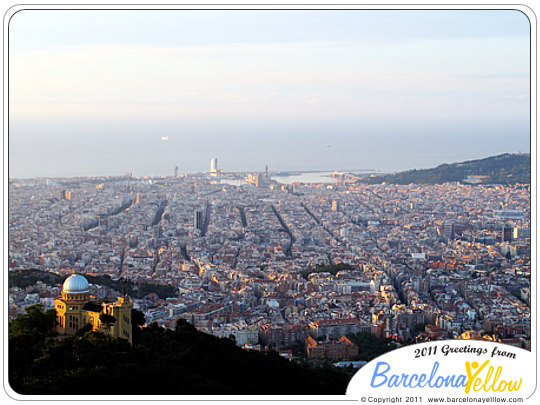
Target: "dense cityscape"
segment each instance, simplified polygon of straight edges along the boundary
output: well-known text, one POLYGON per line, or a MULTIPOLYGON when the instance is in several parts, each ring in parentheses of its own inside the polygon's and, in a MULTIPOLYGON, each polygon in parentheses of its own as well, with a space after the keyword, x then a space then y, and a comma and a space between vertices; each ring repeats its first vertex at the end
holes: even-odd
MULTIPOLYGON (((233 337, 238 346, 255 350, 274 349, 290 359, 294 345, 301 343, 307 358, 354 359, 359 349, 345 336, 367 332, 378 338, 389 338, 397 345, 440 339, 491 339, 530 350, 530 185, 518 184, 509 186, 481 184, 481 177, 467 179, 475 184, 454 182, 437 185, 366 185, 355 174, 333 173, 325 182, 284 184, 274 180, 268 169, 260 173, 228 173, 218 170, 217 159, 212 159, 210 172, 156 177, 134 177, 129 174, 118 177, 9 180, 9 271, 34 269, 62 275, 108 276, 113 280, 125 280, 136 286, 145 283, 168 286, 173 295, 131 293, 134 308, 144 313, 146 322, 172 328, 181 317, 203 332, 220 337, 233 337)), ((10 320, 24 313, 26 308, 37 303, 47 309, 54 308, 54 299, 60 295, 62 286, 39 283, 25 287, 9 286, 9 312, 10 320)), ((124 292, 93 283, 90 292, 99 299, 114 299, 124 292)))
POLYGON ((281 401, 292 395, 301 400, 379 403, 444 403, 525 402, 533 397, 535 378, 531 301, 535 302, 535 202, 536 160, 531 100, 534 96, 534 11, 527 5, 500 6, 452 4, 427 8, 416 6, 263 4, 239 5, 170 4, 132 7, 92 5, 13 7, 6 10, 7 89, 5 241, 5 394, 11 401, 53 395, 65 400, 190 400, 281 401))

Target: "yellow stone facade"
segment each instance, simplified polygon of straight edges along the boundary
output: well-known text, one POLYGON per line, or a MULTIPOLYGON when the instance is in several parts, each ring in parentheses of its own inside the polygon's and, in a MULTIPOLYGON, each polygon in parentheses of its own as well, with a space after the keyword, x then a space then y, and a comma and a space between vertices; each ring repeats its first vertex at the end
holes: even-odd
POLYGON ((60 335, 73 335, 78 330, 87 324, 91 324, 93 330, 103 332, 113 337, 126 339, 132 344, 132 311, 133 303, 126 297, 118 297, 117 302, 111 303, 96 303, 91 301, 88 283, 85 277, 75 274, 67 278, 63 285, 62 295, 54 300, 57 317, 57 330, 60 335), (108 325, 103 324, 100 318, 101 314, 106 314, 115 318, 114 322, 108 325))

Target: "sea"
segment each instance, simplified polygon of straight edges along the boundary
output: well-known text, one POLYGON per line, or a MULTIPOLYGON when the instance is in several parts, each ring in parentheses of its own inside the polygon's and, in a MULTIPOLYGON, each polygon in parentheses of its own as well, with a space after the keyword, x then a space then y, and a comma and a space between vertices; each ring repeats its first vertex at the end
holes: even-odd
MULTIPOLYGON (((318 171, 310 171, 306 172, 300 172, 282 173, 275 175, 271 175, 270 179, 282 184, 305 183, 329 184, 336 183, 337 179, 331 176, 335 172, 327 171, 320 172, 318 171)), ((231 179, 221 178, 219 183, 239 186, 247 183, 242 179, 231 179)), ((354 171, 353 173, 365 174, 368 173, 373 173, 373 171, 354 171)))

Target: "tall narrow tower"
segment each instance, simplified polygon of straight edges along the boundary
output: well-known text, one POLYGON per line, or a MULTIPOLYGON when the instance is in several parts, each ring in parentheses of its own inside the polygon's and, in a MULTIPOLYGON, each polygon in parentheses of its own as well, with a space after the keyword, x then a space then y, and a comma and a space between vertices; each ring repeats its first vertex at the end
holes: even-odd
POLYGON ((199 230, 202 230, 203 226, 203 211, 201 210, 196 210, 194 214, 194 227, 199 230))
POLYGON ((217 157, 216 159, 215 157, 211 159, 210 164, 210 172, 213 173, 217 173, 218 169, 217 162, 217 157))

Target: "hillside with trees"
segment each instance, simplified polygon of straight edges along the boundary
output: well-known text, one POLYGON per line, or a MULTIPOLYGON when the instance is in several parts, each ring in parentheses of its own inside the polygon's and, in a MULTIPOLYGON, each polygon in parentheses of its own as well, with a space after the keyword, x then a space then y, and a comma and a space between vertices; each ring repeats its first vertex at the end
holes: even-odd
POLYGON ((530 184, 531 174, 531 159, 530 154, 503 154, 478 160, 474 160, 450 164, 443 164, 431 169, 410 170, 393 174, 377 175, 364 178, 358 181, 370 184, 380 184, 384 183, 391 184, 441 184, 447 182, 461 182, 469 176, 486 176, 482 180, 482 184, 501 184, 505 185, 520 184, 530 184))
POLYGON ((39 305, 27 308, 27 313, 9 323, 9 382, 12 389, 19 394, 96 395, 337 395, 345 393, 351 374, 335 368, 301 364, 284 359, 278 353, 271 351, 265 353, 241 349, 229 338, 219 338, 199 332, 190 324, 181 319, 177 322, 175 330, 165 329, 154 324, 141 328, 145 318, 139 311, 133 311, 133 347, 127 341, 91 331, 90 325, 81 328, 75 336, 57 337, 55 330, 55 310, 43 311, 39 305))
POLYGON ((307 280, 310 274, 317 273, 329 273, 335 276, 339 271, 346 270, 350 270, 351 266, 344 263, 340 263, 335 265, 317 265, 313 267, 307 269, 301 272, 302 276, 307 280))
MULTIPOLYGON (((146 295, 154 293, 162 299, 177 296, 177 291, 173 286, 148 282, 142 282, 136 283, 130 280, 126 280, 122 278, 114 280, 108 275, 94 275, 86 274, 85 276, 91 284, 95 284, 109 287, 120 292, 124 291, 128 295, 136 297, 143 297, 146 295)), ((52 285, 62 285, 63 281, 70 275, 61 275, 46 271, 34 269, 27 269, 23 270, 10 271, 8 274, 8 282, 10 287, 18 287, 23 288, 33 285, 38 281, 52 285)))

